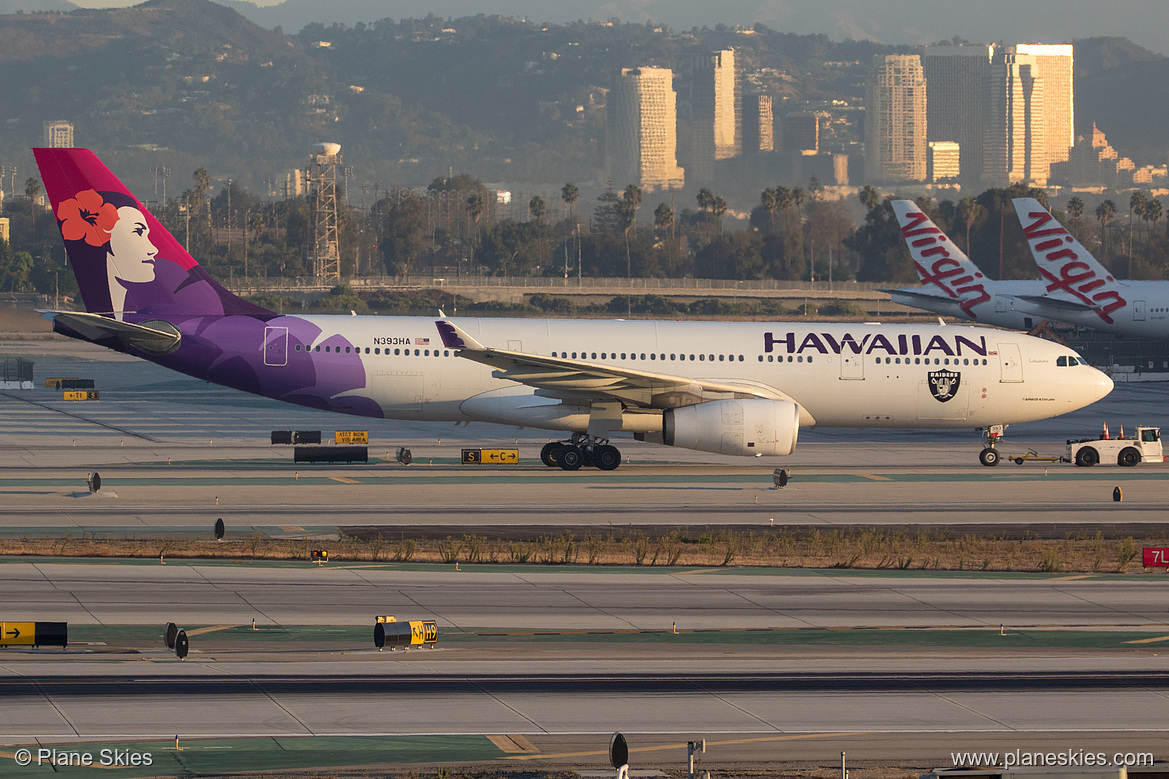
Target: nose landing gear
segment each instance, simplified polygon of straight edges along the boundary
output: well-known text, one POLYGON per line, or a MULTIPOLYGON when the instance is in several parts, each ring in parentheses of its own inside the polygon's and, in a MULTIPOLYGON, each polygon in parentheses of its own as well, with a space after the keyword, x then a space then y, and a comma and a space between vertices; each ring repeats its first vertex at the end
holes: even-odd
POLYGON ((547 467, 559 467, 564 470, 571 471, 577 470, 583 466, 591 466, 607 471, 616 469, 621 463, 620 450, 609 444, 607 439, 592 437, 582 433, 574 433, 570 440, 562 442, 551 442, 542 447, 541 460, 547 467))
POLYGON ((981 451, 979 455, 979 461, 983 466, 992 467, 1000 463, 1000 455, 995 447, 998 441, 1003 435, 1006 425, 992 425, 985 429, 986 446, 981 451))

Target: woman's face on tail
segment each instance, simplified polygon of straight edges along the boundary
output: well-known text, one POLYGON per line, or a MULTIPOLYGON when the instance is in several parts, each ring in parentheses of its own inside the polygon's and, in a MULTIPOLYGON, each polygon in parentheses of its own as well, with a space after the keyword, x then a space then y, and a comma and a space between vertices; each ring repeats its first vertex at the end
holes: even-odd
POLYGON ((138 282, 152 281, 155 277, 154 261, 158 251, 149 238, 149 228, 141 211, 131 206, 124 206, 118 209, 118 220, 110 233, 110 257, 115 268, 117 277, 125 281, 138 282))

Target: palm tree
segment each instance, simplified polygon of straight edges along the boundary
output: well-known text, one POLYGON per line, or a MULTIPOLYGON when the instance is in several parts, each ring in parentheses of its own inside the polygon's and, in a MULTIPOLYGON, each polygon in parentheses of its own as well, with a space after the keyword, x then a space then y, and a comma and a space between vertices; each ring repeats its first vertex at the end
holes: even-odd
MULTIPOLYGON (((655 229, 664 234, 673 227, 674 221, 674 212, 672 207, 666 202, 661 202, 654 212, 654 221, 655 229)), ((672 267, 672 256, 673 242, 672 235, 670 240, 666 241, 667 247, 667 256, 670 264, 672 267)))
POLYGON ((785 186, 777 186, 775 189, 777 206, 779 211, 784 215, 786 223, 786 215, 792 204, 792 193, 790 189, 785 186))
POLYGON ((624 234, 627 257, 627 278, 631 278, 631 256, 629 238, 629 234, 636 222, 636 214, 641 201, 641 189, 635 185, 631 184, 626 187, 616 205, 616 214, 624 234))
POLYGON ((1077 226, 1085 211, 1085 202, 1078 196, 1072 196, 1067 203, 1066 211, 1067 215, 1072 219, 1074 224, 1077 226))
POLYGON ((562 188, 561 192, 562 200, 566 204, 568 216, 574 216, 574 203, 578 200, 580 192, 578 188, 571 182, 567 182, 562 188))
POLYGON ((481 218, 486 211, 486 202, 481 192, 474 192, 466 199, 467 212, 475 226, 474 244, 472 248, 472 259, 474 255, 474 248, 478 246, 480 235, 480 222, 481 218))
POLYGON ((774 231, 775 219, 778 208, 778 194, 775 189, 766 188, 761 192, 760 203, 761 207, 768 213, 767 232, 770 233, 774 231))
POLYGON ((1154 198, 1149 200, 1146 204, 1145 209, 1145 216, 1151 224, 1149 231, 1151 242, 1153 232, 1155 232, 1157 223, 1164 215, 1163 207, 1159 200, 1154 198))
POLYGON ((1147 199, 1143 191, 1135 190, 1130 197, 1129 234, 1128 250, 1130 270, 1131 268, 1131 256, 1133 253, 1133 230, 1136 217, 1142 213, 1144 205, 1147 199))
POLYGON ((869 185, 865 185, 858 194, 862 203, 866 209, 866 211, 870 211, 878 205, 881 201, 880 192, 875 188, 869 185))
POLYGON ((958 214, 965 226, 966 236, 966 251, 969 255, 971 251, 970 244, 970 233, 973 225, 979 221, 986 213, 985 209, 979 204, 974 196, 967 196, 962 198, 958 205, 958 214))
POLYGON ((529 213, 532 219, 539 225, 546 210, 546 204, 542 197, 538 195, 533 195, 529 202, 529 213))
POLYGON ((724 199, 720 196, 715 195, 712 200, 710 209, 715 218, 717 226, 718 232, 721 236, 722 231, 721 219, 728 210, 728 205, 724 199))
POLYGON ((1100 225, 1101 244, 1102 254, 1107 258, 1107 227, 1114 217, 1116 208, 1115 203, 1111 200, 1104 200, 1099 204, 1095 210, 1095 215, 1100 225))

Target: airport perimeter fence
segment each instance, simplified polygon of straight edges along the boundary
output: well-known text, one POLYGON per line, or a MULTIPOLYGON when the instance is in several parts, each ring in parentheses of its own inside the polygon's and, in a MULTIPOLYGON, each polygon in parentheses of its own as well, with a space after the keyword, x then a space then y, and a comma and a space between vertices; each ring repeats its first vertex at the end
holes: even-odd
POLYGON ((447 276, 420 275, 408 277, 380 276, 352 277, 341 279, 302 277, 291 279, 252 280, 245 284, 237 282, 230 287, 235 294, 247 295, 268 292, 303 292, 326 291, 342 283, 356 289, 372 290, 377 289, 412 290, 440 288, 489 288, 557 292, 601 291, 616 294, 684 294, 709 295, 760 292, 825 293, 838 294, 878 294, 877 290, 889 285, 869 282, 842 281, 738 280, 687 278, 557 277, 528 276, 514 277, 488 276, 447 276))

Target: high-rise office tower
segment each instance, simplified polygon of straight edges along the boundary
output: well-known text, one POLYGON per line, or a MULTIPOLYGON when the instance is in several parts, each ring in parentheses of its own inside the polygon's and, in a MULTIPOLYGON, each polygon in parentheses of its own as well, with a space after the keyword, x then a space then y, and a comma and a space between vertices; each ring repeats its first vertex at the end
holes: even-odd
POLYGON ((64 120, 56 120, 43 122, 44 145, 49 148, 72 148, 74 144, 74 129, 72 123, 64 120))
POLYGON ((771 95, 752 94, 743 97, 742 122, 742 148, 744 156, 774 151, 774 124, 771 95))
POLYGON ((813 112, 793 112, 785 115, 782 120, 781 145, 782 150, 795 152, 810 151, 819 152, 819 116, 813 112))
POLYGON ((917 55, 876 55, 870 67, 866 89, 865 146, 866 182, 920 182, 926 179, 927 107, 926 81, 922 68, 921 58, 917 55))
POLYGON ((608 99, 606 121, 606 160, 609 178, 614 187, 622 189, 629 184, 635 184, 647 191, 668 188, 677 188, 683 186, 683 172, 677 163, 677 113, 672 70, 664 68, 644 67, 622 69, 615 75, 608 99))
POLYGON ((929 142, 954 142, 960 145, 960 179, 976 185, 981 178, 983 166, 982 159, 985 83, 989 73, 991 60, 995 47, 991 45, 927 46, 920 55, 927 84, 927 138, 929 142))
POLYGON ((1044 86, 1045 133, 1048 159, 1052 163, 1067 160, 1070 147, 1075 144, 1074 113, 1073 44, 1020 44, 1013 47, 1016 54, 1032 56, 1037 63, 1044 86))
POLYGON ((686 176, 694 183, 711 183, 714 177, 714 161, 736 156, 739 146, 738 131, 740 107, 734 52, 732 48, 697 57, 691 62, 690 77, 689 153, 686 162, 686 176))
POLYGON ((986 83, 983 153, 983 186, 1003 187, 1019 182, 1041 186, 1045 185, 1049 176, 1048 144, 1046 136, 1045 85, 1037 59, 1031 55, 1012 53, 1009 48, 995 52, 986 83))

